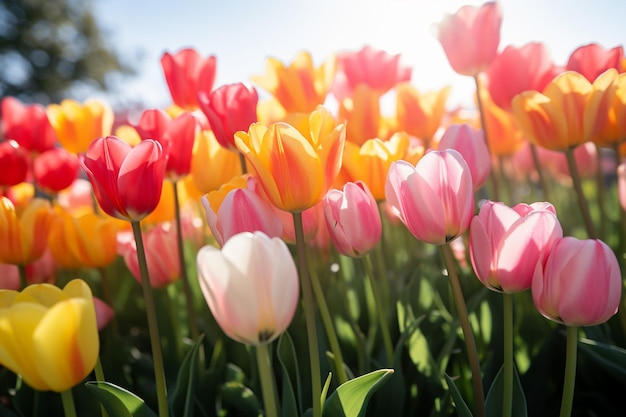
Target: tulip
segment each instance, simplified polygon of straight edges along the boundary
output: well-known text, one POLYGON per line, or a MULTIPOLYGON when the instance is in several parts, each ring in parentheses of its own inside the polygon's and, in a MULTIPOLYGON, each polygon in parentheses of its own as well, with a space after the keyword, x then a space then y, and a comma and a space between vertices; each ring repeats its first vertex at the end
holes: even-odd
POLYGON ((622 46, 617 46, 608 50, 596 43, 590 43, 579 47, 574 50, 569 57, 566 65, 566 69, 580 73, 590 82, 594 82, 599 75, 612 68, 620 72, 622 61, 624 58, 624 50, 622 46))
POLYGON ((173 101, 177 106, 186 110, 194 110, 198 108, 197 94, 201 92, 208 93, 212 90, 215 81, 216 73, 216 57, 212 55, 206 58, 201 57, 197 51, 191 48, 184 48, 175 53, 165 52, 162 56, 160 61, 163 72, 173 101))
POLYGON ((488 67, 495 58, 500 40, 500 32, 502 16, 499 2, 488 2, 479 7, 467 5, 463 6, 454 14, 447 14, 439 25, 437 36, 454 71, 463 75, 475 76, 488 67))
POLYGON ((145 140, 133 148, 125 142, 114 136, 97 138, 90 146, 86 154, 80 154, 79 159, 81 165, 87 174, 93 186, 96 199, 104 212, 114 217, 130 221, 140 221, 156 208, 160 198, 166 163, 166 158, 159 143, 153 140, 145 140))
POLYGON ((234 134, 238 131, 247 131, 249 127, 252 123, 257 122, 257 116, 256 109, 258 102, 258 94, 254 88, 249 88, 242 83, 236 83, 222 86, 209 94, 201 93, 198 96, 200 108, 207 118, 211 128, 219 144, 226 149, 233 151, 237 151, 234 141, 234 134))
POLYGON ((510 156, 514 154, 524 146, 527 142, 521 130, 518 126, 513 115, 509 112, 496 105, 489 95, 489 91, 485 88, 480 90, 483 113, 486 129, 489 133, 488 138, 489 148, 491 155, 504 156, 510 156))
MULTIPOLYGON (((53 284, 56 280, 56 274, 58 266, 49 249, 46 249, 38 259, 24 267, 25 271, 26 285, 45 283, 53 284)), ((22 286, 19 269, 17 265, 11 264, 0 264, 0 289, 15 290, 20 290, 22 286)))
POLYGON ((327 110, 319 108, 310 114, 303 125, 299 126, 303 132, 288 124, 279 122, 267 127, 259 123, 252 124, 248 132, 237 132, 235 142, 238 148, 245 156, 255 171, 268 198, 276 207, 289 212, 299 212, 320 202, 340 170, 343 148, 345 140, 345 124, 337 124, 327 110))
POLYGON ((0 103, 0 113, 2 116, 2 127, 5 139, 13 139, 21 146, 30 152, 37 153, 41 153, 53 148, 57 139, 55 131, 50 123, 45 107, 38 104, 25 105, 17 99, 13 97, 4 97, 0 103))
POLYGON ((455 150, 430 151, 420 159, 415 167, 404 161, 397 161, 392 164, 389 170, 385 187, 385 193, 387 200, 398 212, 401 220, 413 235, 421 241, 438 245, 445 244, 461 234, 469 227, 473 214, 474 201, 472 180, 469 168, 461 155, 455 150))
POLYGON ((454 124, 447 128, 438 144, 438 149, 455 149, 460 153, 468 165, 471 173, 474 190, 475 192, 484 185, 491 171, 491 160, 487 146, 485 142, 482 129, 477 130, 466 124, 454 124))
POLYGON ((115 315, 113 308, 97 297, 93 297, 97 326, 98 331, 102 330, 111 322, 115 315))
POLYGON ((481 207, 478 215, 473 218, 470 227, 469 242, 472 265, 479 280, 490 289, 507 293, 519 292, 531 288, 535 266, 543 261, 550 251, 555 242, 564 235, 554 208, 550 203, 519 204, 511 208, 501 203, 487 201, 481 207))
POLYGON ((379 95, 373 90, 366 85, 360 84, 353 90, 353 96, 342 100, 339 107, 338 118, 351 128, 346 130, 346 141, 351 142, 359 146, 369 139, 374 138, 379 136, 381 126, 380 99, 379 95))
POLYGON ((56 193, 71 186, 78 175, 79 169, 78 157, 62 148, 53 148, 37 156, 33 163, 33 172, 35 179, 36 185, 46 192, 51 193, 56 193))
POLYGON ((381 238, 382 232, 382 225, 376 201, 364 182, 348 182, 342 190, 330 189, 324 198, 324 214, 326 225, 333 243, 341 255, 353 257, 361 257, 373 249, 381 238))
POLYGON ((17 141, 10 139, 0 143, 0 165, 2 168, 0 171, 0 188, 16 185, 25 181, 29 168, 29 162, 28 155, 25 148, 21 147, 17 141))
POLYGON ((622 210, 626 211, 626 163, 621 163, 617 168, 617 173, 618 195, 619 200, 622 210))
POLYGON ((93 189, 89 181, 81 178, 76 178, 69 187, 58 193, 57 198, 59 205, 65 212, 93 212, 93 189))
POLYGON ((5 197, 0 197, 0 243, 0 263, 6 263, 20 265, 27 265, 40 258, 46 249, 48 236, 54 215, 47 200, 37 198, 32 201, 19 213, 11 201, 5 197))
POLYGON ((601 147, 613 147, 622 142, 626 139, 626 73, 618 74, 615 69, 609 69, 596 78, 592 85, 593 89, 588 102, 585 108, 584 116, 585 138, 601 147))
POLYGON ((201 290, 214 317, 226 335, 239 342, 251 345, 268 344, 286 330, 292 319, 299 300, 299 280, 294 261, 285 243, 277 238, 270 238, 261 232, 251 233, 247 232, 236 235, 229 239, 221 250, 208 246, 203 247, 197 254, 197 267, 201 290))
POLYGON ((614 253, 603 241, 591 239, 579 240, 569 236, 558 240, 545 261, 536 265, 532 283, 532 293, 534 304, 542 315, 551 320, 570 326, 590 326, 605 322, 617 312, 621 297, 622 283, 620 268, 614 253))
POLYGON ((85 101, 82 105, 74 100, 67 99, 58 104, 50 104, 47 109, 50 122, 54 129, 61 145, 68 151, 75 154, 85 152, 95 138, 106 136, 110 135, 114 119, 113 111, 109 105, 101 101, 93 99, 85 101))
POLYGON ((431 140, 439 128, 446 109, 446 102, 450 92, 450 87, 445 87, 435 92, 421 93, 408 83, 401 83, 396 88, 396 113, 395 128, 399 131, 404 131, 427 142, 431 140))
POLYGON ((82 381, 94 369, 99 353, 99 341, 94 304, 89 286, 83 280, 77 279, 68 283, 63 290, 49 284, 37 284, 29 286, 20 293, 9 290, 0 291, 0 364, 21 376, 26 383, 37 390, 61 392, 66 391, 82 381))
POLYGON ((205 194, 219 189, 221 185, 227 182, 231 179, 242 174, 241 164, 237 153, 229 150, 220 145, 212 131, 204 130, 197 134, 192 156, 191 165, 191 176, 193 183, 201 193, 205 194))

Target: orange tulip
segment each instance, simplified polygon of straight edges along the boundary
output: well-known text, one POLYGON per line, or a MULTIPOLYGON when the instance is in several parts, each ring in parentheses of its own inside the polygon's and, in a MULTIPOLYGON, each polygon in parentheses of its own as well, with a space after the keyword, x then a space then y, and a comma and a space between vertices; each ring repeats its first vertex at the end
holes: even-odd
POLYGON ((590 95, 589 102, 586 107, 584 117, 585 137, 599 146, 611 146, 620 142, 626 139, 626 73, 620 74, 614 69, 610 69, 599 76, 593 83, 593 90, 590 95))
POLYGON ((339 119, 344 120, 347 126, 346 133, 346 140, 360 146, 367 140, 379 136, 380 120, 380 96, 376 91, 364 84, 360 84, 355 87, 352 97, 344 99, 340 104, 339 111, 339 119))
POLYGON ((51 124, 55 130, 59 141, 66 150, 73 153, 77 153, 86 152, 91 142, 97 138, 110 135, 114 119, 114 115, 112 110, 108 104, 97 100, 88 100, 81 104, 73 100, 67 99, 58 104, 52 104, 47 107, 48 115, 51 124))
POLYGON ((429 142, 433 137, 440 126, 446 109, 446 102, 451 89, 448 85, 440 90, 423 94, 418 92, 418 90, 409 83, 403 83, 396 86, 396 104, 397 108, 396 113, 396 130, 400 131, 404 131, 409 134, 429 142))
POLYGON ((520 150, 526 141, 512 114, 495 104, 491 98, 487 89, 481 89, 480 91, 483 108, 483 113, 485 121, 490 154, 494 155, 503 156, 511 155, 520 150))
POLYGON ((204 130, 197 134, 192 154, 191 167, 191 176, 193 183, 202 194, 205 194, 218 189, 223 184, 227 182, 232 178, 242 174, 240 161, 237 153, 227 149, 219 144, 211 130, 204 130))

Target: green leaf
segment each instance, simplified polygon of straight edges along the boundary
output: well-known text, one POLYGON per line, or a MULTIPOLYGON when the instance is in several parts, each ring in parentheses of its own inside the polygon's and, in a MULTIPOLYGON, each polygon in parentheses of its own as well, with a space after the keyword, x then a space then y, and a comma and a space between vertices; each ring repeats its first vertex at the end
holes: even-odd
POLYGON ((394 372, 392 369, 380 369, 353 379, 339 386, 335 392, 331 395, 325 403, 323 411, 323 417, 363 417, 365 413, 370 397, 394 372))
POLYGON ((243 417, 257 417, 262 414, 262 407, 253 391, 241 383, 232 381, 233 382, 228 382, 222 386, 221 393, 222 409, 229 411, 225 414, 218 414, 221 415, 235 415, 243 417))
MULTIPOLYGON (((485 401, 486 416, 493 417, 501 415, 503 410, 503 394, 504 374, 503 367, 501 367, 494 380, 490 388, 485 401)), ((526 400, 517 371, 514 367, 513 390, 512 415, 514 417, 527 417, 527 407, 526 400)))
POLYGON ((198 363, 199 351, 202 344, 204 335, 202 335, 191 348, 184 358, 178 373, 175 385, 168 395, 169 404, 170 408, 175 416, 189 417, 193 417, 194 413, 194 398, 198 381, 198 363))
POLYGON ((298 410, 298 405, 302 406, 302 399, 299 370, 295 348, 292 340, 288 333, 284 331, 279 338, 277 344, 277 356, 282 372, 283 379, 282 390, 282 405, 281 410, 284 417, 296 416, 301 414, 301 408, 298 410), (296 398, 296 391, 297 393, 297 401, 296 398), (294 385, 296 388, 294 391, 294 385))
POLYGON ((110 416, 123 417, 157 417, 157 414, 150 409, 141 398, 130 392, 116 385, 107 382, 93 381, 85 383, 86 387, 94 394, 110 416))
POLYGON ((459 391, 454 382, 450 376, 446 374, 444 374, 448 387, 456 406, 457 414, 460 417, 473 417, 473 416, 467 405, 463 399, 459 391))
POLYGON ((579 339, 579 346, 582 352, 586 353, 592 360, 616 377, 621 379, 622 381, 626 381, 626 351, 625 349, 584 338, 579 339))
POLYGON ((321 392, 320 399, 321 405, 323 406, 326 400, 328 392, 332 378, 332 373, 329 373, 321 392))

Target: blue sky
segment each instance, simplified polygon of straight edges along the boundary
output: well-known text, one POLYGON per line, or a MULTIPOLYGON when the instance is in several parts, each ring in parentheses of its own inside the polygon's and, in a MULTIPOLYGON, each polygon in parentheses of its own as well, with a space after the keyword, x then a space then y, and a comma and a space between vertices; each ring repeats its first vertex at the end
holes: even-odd
MULTIPOLYGON (((452 12, 464 4, 480 4, 484 1, 428 0, 319 0, 313 1, 281 0, 182 0, 177 2, 157 0, 96 0, 94 4, 100 24, 107 32, 107 39, 139 69, 139 76, 122 82, 120 92, 110 101, 123 102, 141 101, 148 107, 164 107, 171 102, 158 60, 164 51, 174 52, 184 47, 195 47, 203 56, 217 55, 217 86, 234 82, 249 82, 250 76, 263 73, 266 56, 274 56, 287 63, 301 50, 310 50, 316 63, 320 63, 336 51, 357 50, 366 44, 402 55, 403 62, 413 68, 413 84, 423 92, 452 84, 451 101, 462 102, 472 101, 473 81, 452 71, 438 42, 433 35, 433 27, 445 12, 452 12)), ((501 0, 503 18, 501 48, 511 44, 519 46, 531 41, 541 41, 547 44, 556 63, 564 63, 570 53, 579 45, 596 42, 606 47, 624 45, 626 34, 623 18, 626 14, 626 3, 622 0, 501 0)))

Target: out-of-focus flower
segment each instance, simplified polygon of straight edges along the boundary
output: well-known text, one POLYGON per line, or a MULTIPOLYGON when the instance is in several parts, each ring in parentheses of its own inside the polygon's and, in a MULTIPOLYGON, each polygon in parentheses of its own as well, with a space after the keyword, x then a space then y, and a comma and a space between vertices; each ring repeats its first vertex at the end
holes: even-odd
POLYGON ((333 243, 339 252, 345 256, 358 257, 365 255, 376 246, 382 235, 382 225, 376 201, 363 181, 346 183, 342 190, 330 189, 324 198, 324 214, 326 225, 333 243))
POLYGON ((204 130, 197 134, 192 156, 191 165, 191 176, 194 184, 201 193, 205 194, 218 189, 223 184, 227 182, 232 178, 242 174, 241 165, 239 157, 236 153, 225 148, 218 143, 212 131, 204 130))
POLYGON ((49 231, 54 218, 54 214, 47 200, 37 198, 33 200, 25 207, 18 210, 8 198, 0 196, 0 243, 0 263, 4 263, 20 265, 27 265, 40 258, 46 248, 49 231))
POLYGON ((618 193, 619 200, 622 210, 626 211, 626 163, 621 163, 617 168, 618 193))
POLYGON ((344 52, 337 55, 337 71, 334 82, 331 88, 332 93, 340 101, 348 97, 353 97, 355 88, 359 85, 365 85, 379 97, 390 90, 399 83, 411 80, 411 68, 401 64, 401 58, 399 54, 390 54, 383 50, 378 50, 366 44, 357 52, 344 52))
MULTIPOLYGON (((590 142, 586 142, 574 149, 573 152, 574 159, 579 172, 578 173, 581 179, 593 178, 598 169, 598 149, 596 145, 590 142)), ((558 180, 564 181, 571 184, 571 176, 566 156, 561 152, 553 152, 549 158, 553 158, 553 162, 548 163, 556 168, 555 177, 558 180)))
POLYGON ((453 124, 447 128, 438 144, 438 149, 454 149, 458 151, 466 162, 470 170, 475 191, 481 188, 484 184, 489 176, 491 169, 491 159, 484 138, 482 129, 475 129, 467 124, 453 124))
POLYGON ((549 203, 519 204, 511 208, 499 202, 487 201, 482 205, 478 215, 472 219, 469 238, 471 259, 474 270, 479 280, 490 289, 507 293, 513 293, 525 290, 531 287, 535 266, 546 258, 554 243, 564 235, 553 206, 549 203))
POLYGON ((106 327, 111 321, 115 315, 113 308, 97 297, 93 297, 93 301, 95 310, 96 319, 98 331, 100 331, 106 327))
POLYGON ((543 91, 555 76, 562 72, 562 68, 556 66, 553 62, 547 48, 543 43, 532 42, 519 47, 509 45, 498 53, 486 72, 488 90, 492 100, 496 105, 505 110, 509 110, 514 96, 528 90, 543 91))
POLYGON ((201 93, 198 96, 200 108, 207 118, 217 141, 221 146, 232 151, 237 151, 234 141, 234 134, 238 131, 247 131, 249 127, 252 123, 257 122, 257 113, 256 109, 258 102, 258 95, 255 88, 249 88, 242 83, 223 85, 209 94, 201 93))
MULTIPOLYGON (((31 263, 25 266, 26 282, 28 285, 33 284, 47 283, 52 284, 56 281, 56 273, 58 266, 49 249, 46 249, 38 259, 31 263)), ((19 269, 17 265, 11 264, 0 264, 0 289, 17 290, 21 290, 21 282, 19 269)))
POLYGON ((60 143, 67 151, 76 154, 86 151, 90 145, 96 138, 110 135, 114 120, 114 113, 109 105, 101 101, 93 99, 85 101, 82 105, 75 100, 65 99, 59 104, 51 104, 47 106, 48 116, 60 143))
POLYGON ((2 129, 4 138, 14 140, 27 150, 34 153, 40 153, 53 148, 57 139, 55 131, 50 123, 45 107, 39 104, 25 105, 15 97, 4 97, 0 103, 0 111, 2 118, 2 129))
POLYGON ((78 178, 72 182, 71 186, 58 193, 57 198, 58 205, 66 212, 71 213, 76 213, 93 212, 94 205, 93 194, 93 189, 89 180, 78 178))
POLYGON ((314 111, 318 105, 322 105, 325 101, 328 92, 331 86, 335 73, 336 62, 334 58, 327 61, 315 69, 310 52, 302 51, 296 55, 292 63, 287 66, 277 59, 270 57, 266 61, 265 75, 252 77, 253 81, 275 97, 287 113, 308 112, 314 111))
POLYGON ((239 342, 251 345, 270 343, 287 329, 292 320, 299 298, 299 281, 295 264, 286 244, 278 238, 271 238, 260 232, 251 233, 247 232, 232 236, 220 251, 212 246, 205 246, 197 253, 197 269, 201 288, 206 301, 214 317, 226 335, 239 342))
POLYGON ((165 52, 162 56, 160 62, 173 102, 178 106, 186 110, 194 110, 198 108, 197 95, 201 92, 206 93, 210 93, 214 85, 216 74, 216 57, 212 55, 204 59, 195 49, 189 48, 184 48, 175 53, 165 52))
POLYGON ((487 2, 481 6, 463 5, 455 14, 446 14, 438 26, 438 39, 441 44, 453 70, 462 75, 475 76, 488 67, 496 56, 500 38, 502 16, 499 2, 487 2))
POLYGON ((626 73, 618 74, 615 69, 609 69, 596 78, 592 85, 593 88, 586 106, 584 116, 585 137, 599 146, 610 147, 622 142, 626 139, 626 73))
POLYGON ((21 147, 17 141, 10 139, 0 143, 0 173, 0 188, 8 187, 19 184, 25 181, 29 170, 29 160, 27 152, 25 148, 21 147))
POLYGON ((353 90, 353 96, 343 99, 340 103, 338 115, 339 120, 343 121, 349 128, 346 129, 346 141, 361 145, 367 140, 379 136, 381 116, 380 111, 380 96, 366 85, 360 84, 353 90))
MULTIPOLYGON (((174 190, 171 182, 164 181, 161 186, 161 193, 157 204, 153 211, 148 214, 142 221, 143 224, 156 224, 173 220, 175 217, 175 213, 174 190)), ((185 204, 185 196, 183 193, 179 193, 180 203, 181 205, 185 204)))
POLYGON ((439 151, 430 151, 420 159, 416 167, 404 161, 397 161, 392 164, 388 172, 385 192, 388 203, 397 210, 400 218, 411 233, 419 240, 438 245, 447 243, 467 230, 473 217, 474 203, 473 185, 470 170, 463 158, 457 151, 450 149, 439 151))
POLYGON ((518 126, 513 115, 508 111, 504 110, 493 102, 487 89, 480 90, 484 119, 488 136, 489 150, 492 155, 503 156, 510 156, 516 153, 527 142, 521 130, 518 126))
POLYGON ((166 163, 166 156, 163 152, 161 145, 156 141, 148 139, 143 141, 133 148, 125 142, 113 136, 99 138, 91 144, 86 154, 81 154, 78 159, 91 181, 96 199, 104 212, 114 217, 130 221, 140 221, 156 208, 161 196, 166 163))
POLYGON ((54 148, 38 155, 33 162, 33 172, 37 186, 46 192, 51 193, 56 193, 69 187, 77 177, 79 172, 79 165, 78 158, 74 154, 69 152, 62 148, 54 148))
POLYGON ((301 211, 314 205, 321 200, 339 172, 345 140, 345 125, 336 123, 331 114, 325 108, 319 108, 311 113, 299 127, 301 131, 288 124, 279 122, 267 127, 259 123, 252 124, 248 132, 236 132, 236 145, 251 164, 269 200, 277 207, 283 210, 293 212, 301 211))
POLYGON ((421 139, 428 143, 431 141, 441 124, 446 108, 446 102, 450 92, 450 87, 445 87, 437 91, 425 93, 421 93, 414 87, 408 83, 401 83, 396 88, 396 109, 395 130, 402 131, 421 139))
POLYGON ((22 377, 26 383, 37 390, 61 392, 71 388, 80 382, 94 369, 99 353, 99 341, 95 310, 91 292, 88 285, 79 278, 68 283, 63 290, 50 284, 37 284, 29 286, 21 292, 6 290, 0 291, 0 363, 22 377))
POLYGON ((590 239, 580 240, 570 237, 564 237, 556 242, 545 261, 536 265, 532 283, 532 293, 534 304, 542 315, 551 320, 571 326, 590 326, 605 322, 617 312, 621 300, 622 284, 621 272, 615 254, 603 241, 590 239))
POLYGON ((580 73, 590 82, 594 82, 599 75, 611 68, 621 72, 622 61, 624 58, 624 50, 622 46, 617 46, 610 49, 606 49, 602 46, 596 43, 590 43, 579 47, 574 50, 569 57, 566 66, 566 70, 574 71, 580 73))

